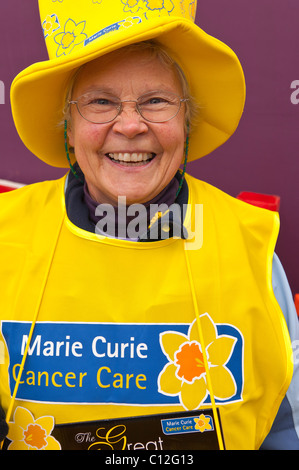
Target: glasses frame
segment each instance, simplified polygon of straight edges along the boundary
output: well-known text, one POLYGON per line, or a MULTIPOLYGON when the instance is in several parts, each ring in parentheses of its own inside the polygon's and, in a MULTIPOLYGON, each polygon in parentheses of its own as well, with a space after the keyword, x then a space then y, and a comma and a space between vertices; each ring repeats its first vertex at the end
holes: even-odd
POLYGON ((171 92, 169 93, 175 96, 179 99, 179 105, 175 114, 171 117, 167 119, 155 121, 145 118, 139 108, 138 100, 144 96, 150 95, 156 91, 151 91, 142 95, 136 100, 122 100, 118 99, 117 114, 111 119, 105 121, 99 122, 93 121, 88 119, 84 116, 80 110, 79 103, 80 98, 81 98, 87 94, 83 94, 75 100, 69 100, 68 105, 75 104, 80 115, 85 120, 94 124, 104 124, 112 122, 122 113, 123 109, 123 103, 135 103, 135 109, 141 117, 143 119, 148 122, 155 123, 162 123, 167 122, 176 117, 179 112, 181 108, 182 103, 189 101, 189 98, 182 98, 174 93, 171 92))

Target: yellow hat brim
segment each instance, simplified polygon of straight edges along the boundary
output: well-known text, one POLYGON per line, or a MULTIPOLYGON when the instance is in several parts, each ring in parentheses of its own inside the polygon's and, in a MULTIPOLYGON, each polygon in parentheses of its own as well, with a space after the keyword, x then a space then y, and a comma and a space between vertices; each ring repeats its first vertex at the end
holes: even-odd
POLYGON ((13 118, 20 137, 28 149, 47 164, 58 167, 67 167, 68 163, 66 158, 64 142, 64 130, 57 125, 63 117, 62 113, 66 88, 74 70, 89 61, 132 43, 152 39, 156 39, 170 50, 183 69, 190 86, 191 94, 199 105, 199 115, 190 137, 189 154, 189 162, 210 153, 225 142, 234 132, 238 125, 245 104, 245 83, 243 71, 237 56, 228 46, 206 33, 190 21, 183 18, 175 17, 170 18, 162 17, 148 21, 141 26, 135 25, 119 33, 94 42, 77 53, 34 64, 21 72, 14 80, 11 87, 11 102, 13 118))

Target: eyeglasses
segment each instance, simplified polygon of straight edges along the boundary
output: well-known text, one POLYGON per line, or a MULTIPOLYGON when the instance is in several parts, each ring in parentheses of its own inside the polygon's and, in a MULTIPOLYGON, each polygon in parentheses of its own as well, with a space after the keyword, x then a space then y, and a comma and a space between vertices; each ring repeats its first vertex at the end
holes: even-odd
POLYGON ((123 103, 135 103, 136 109, 140 116, 147 121, 155 123, 160 123, 168 121, 174 118, 178 113, 183 102, 187 102, 188 98, 181 98, 174 93, 161 91, 151 91, 141 96, 136 100, 122 100, 108 93, 99 90, 86 93, 75 100, 69 101, 69 104, 75 104, 81 116, 89 122, 100 124, 108 123, 114 120, 123 111, 123 103))

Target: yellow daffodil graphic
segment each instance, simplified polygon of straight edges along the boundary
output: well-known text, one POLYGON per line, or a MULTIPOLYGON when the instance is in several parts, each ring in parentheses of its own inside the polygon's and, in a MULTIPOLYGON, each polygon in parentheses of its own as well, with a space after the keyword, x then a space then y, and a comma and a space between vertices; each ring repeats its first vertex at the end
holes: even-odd
POLYGON ((174 8, 174 4, 173 4, 172 0, 145 0, 145 5, 148 10, 146 14, 147 18, 150 18, 150 12, 155 12, 154 14, 156 15, 156 11, 159 10, 159 12, 164 14, 167 13, 169 14, 174 8))
POLYGON ((141 3, 140 0, 121 0, 121 1, 124 5, 124 12, 128 12, 135 13, 141 8, 140 3, 141 3))
POLYGON ((46 38, 52 34, 55 31, 60 28, 60 25, 57 17, 54 13, 53 15, 48 15, 42 23, 43 33, 44 31, 44 37, 46 38))
POLYGON ((194 418, 195 425, 195 429, 201 432, 212 430, 212 425, 211 427, 210 420, 211 420, 210 416, 206 416, 203 414, 201 414, 198 418, 194 418))
POLYGON ((86 22, 82 21, 77 24, 71 19, 68 19, 64 27, 64 31, 55 35, 54 40, 58 44, 58 48, 56 54, 57 57, 68 54, 72 51, 74 47, 84 42, 87 37, 87 35, 83 32, 85 28, 86 22))
POLYGON ((128 17, 121 23, 120 24, 120 28, 127 28, 132 26, 141 22, 141 19, 138 17, 128 17))
POLYGON ((9 432, 7 437, 11 442, 8 447, 8 450, 61 450, 61 447, 59 443, 51 434, 54 427, 54 418, 50 416, 41 417, 35 420, 32 414, 26 409, 22 407, 17 407, 14 414, 14 422, 9 422, 9 432))
MULTIPOLYGON (((158 389, 161 394, 172 396, 178 396, 183 407, 188 410, 196 409, 200 407, 207 397, 209 392, 207 384, 206 372, 204 362, 202 347, 199 341, 199 337, 197 319, 189 326, 188 336, 178 332, 169 331, 165 332, 160 335, 160 344, 163 352, 167 357, 169 361, 158 376, 158 389)), ((235 380, 232 374, 226 365, 232 354, 236 342, 236 338, 226 335, 218 336, 216 325, 207 313, 200 316, 200 324, 204 337, 208 367, 215 399, 223 400, 227 400, 233 397, 236 393, 237 388, 235 380)))

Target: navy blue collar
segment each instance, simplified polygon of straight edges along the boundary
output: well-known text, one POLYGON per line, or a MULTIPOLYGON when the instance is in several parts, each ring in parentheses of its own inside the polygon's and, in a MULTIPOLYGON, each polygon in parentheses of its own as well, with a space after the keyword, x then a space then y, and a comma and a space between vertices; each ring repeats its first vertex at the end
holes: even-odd
MULTIPOLYGON (((66 209, 68 217, 72 223, 82 229, 90 232, 95 233, 95 227, 98 220, 95 215, 95 210, 98 205, 90 196, 87 190, 83 173, 76 163, 76 172, 79 178, 75 177, 72 172, 68 172, 67 185, 65 195, 66 209)), ((184 219, 184 206, 188 201, 188 186, 185 179, 180 192, 176 199, 175 196, 182 173, 178 171, 174 178, 164 190, 156 197, 145 206, 153 203, 158 204, 166 203, 169 206, 174 203, 178 204, 181 209, 181 217, 176 220, 173 213, 168 214, 168 220, 169 230, 167 234, 167 238, 172 237, 175 229, 176 237, 179 232, 182 239, 187 237, 187 232, 182 223, 184 219)), ((165 234, 161 229, 163 222, 163 216, 156 220, 154 224, 143 234, 139 237, 139 241, 153 241, 165 238, 165 234), (155 230, 155 233, 159 234, 158 238, 153 239, 151 236, 151 230, 155 230), (155 225, 158 224, 158 231, 155 225)), ((150 221, 148 219, 147 227, 150 221)))

